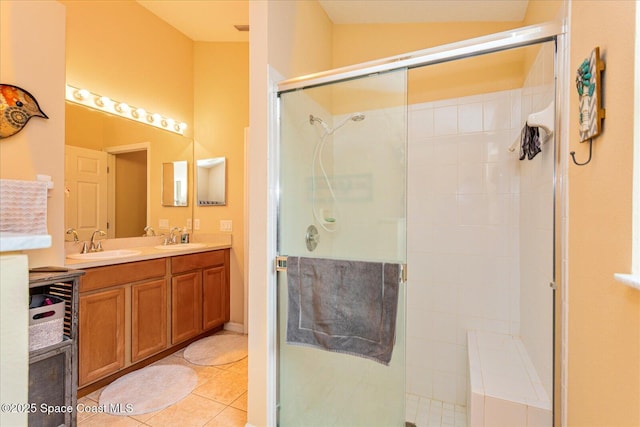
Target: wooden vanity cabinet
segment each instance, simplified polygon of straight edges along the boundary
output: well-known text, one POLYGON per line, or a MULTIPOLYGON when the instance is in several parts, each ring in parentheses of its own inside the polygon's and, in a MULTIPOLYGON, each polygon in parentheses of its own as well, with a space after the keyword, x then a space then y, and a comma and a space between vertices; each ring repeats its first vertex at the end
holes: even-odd
POLYGON ((136 362, 161 351, 167 348, 167 290, 166 281, 164 278, 131 286, 132 299, 131 356, 131 361, 136 362))
POLYGON ((229 297, 230 293, 229 266, 230 249, 218 250, 86 269, 79 286, 79 376, 78 381, 82 394, 92 391, 123 374, 149 363, 153 359, 207 335, 230 320, 229 297))
POLYGON ((124 367, 125 363, 125 287, 118 288, 80 296, 79 349, 80 360, 79 367, 79 382, 80 386, 115 372, 124 367))
POLYGON ((223 324, 229 320, 229 249, 223 250, 171 257, 172 285, 172 326, 171 343, 175 344, 223 324))
POLYGON ((172 285, 171 292, 172 296, 171 339, 172 345, 195 336, 199 334, 202 330, 201 324, 202 308, 201 274, 200 271, 177 275, 172 277, 172 285))
POLYGON ((107 266, 86 269, 80 283, 79 338, 79 386, 81 387, 119 371, 132 363, 161 351, 167 347, 167 288, 166 269, 167 260, 159 259, 107 266))

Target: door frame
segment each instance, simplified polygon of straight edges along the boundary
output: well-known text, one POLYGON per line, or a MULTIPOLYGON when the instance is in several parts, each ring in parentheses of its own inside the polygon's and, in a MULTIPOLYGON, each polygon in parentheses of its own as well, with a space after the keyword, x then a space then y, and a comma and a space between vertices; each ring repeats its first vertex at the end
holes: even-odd
POLYGON ((107 231, 107 238, 115 238, 116 223, 115 206, 115 200, 116 162, 116 155, 121 154, 142 151, 146 151, 146 189, 146 224, 150 225, 150 199, 151 171, 149 166, 151 162, 150 142, 142 142, 140 143, 105 147, 104 150, 108 155, 108 165, 110 173, 108 175, 108 190, 107 201, 108 205, 107 220, 109 227, 107 231))

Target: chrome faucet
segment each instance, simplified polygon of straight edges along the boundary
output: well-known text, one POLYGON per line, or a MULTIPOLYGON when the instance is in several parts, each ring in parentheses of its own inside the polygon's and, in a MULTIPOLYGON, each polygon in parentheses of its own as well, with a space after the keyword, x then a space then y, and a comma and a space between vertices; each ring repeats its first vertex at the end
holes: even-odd
POLYGON ((97 241, 97 245, 94 240, 95 239, 95 235, 98 234, 101 236, 105 236, 106 234, 104 231, 100 230, 95 230, 92 234, 88 251, 91 252, 98 252, 103 251, 102 244, 101 246, 101 241, 97 241))
POLYGON ((72 234, 73 236, 73 241, 76 243, 78 243, 79 240, 77 231, 73 228, 69 228, 66 230, 66 234, 72 234))
POLYGON ((169 239, 170 243, 168 244, 175 244, 179 243, 178 240, 178 236, 180 235, 181 229, 178 227, 173 227, 170 232, 169 235, 169 239), (178 234, 176 235, 175 233, 177 230, 178 234))
POLYGON ((150 226, 146 226, 144 229, 145 234, 143 234, 143 237, 150 236, 156 236, 155 230, 150 226))

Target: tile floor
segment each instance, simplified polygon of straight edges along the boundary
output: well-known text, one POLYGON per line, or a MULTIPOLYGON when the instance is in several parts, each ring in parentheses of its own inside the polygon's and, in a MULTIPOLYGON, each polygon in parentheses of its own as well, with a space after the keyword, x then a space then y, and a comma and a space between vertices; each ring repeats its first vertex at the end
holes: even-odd
POLYGON ((465 407, 451 403, 435 400, 411 394, 406 394, 406 420, 413 423, 418 427, 467 427, 467 415, 465 407))
MULTIPOLYGON (((183 349, 154 363, 154 365, 163 364, 179 364, 189 366, 198 373, 198 384, 191 394, 175 404, 160 411, 127 417, 123 416, 116 416, 104 413, 78 413, 78 426, 84 427, 103 426, 127 427, 132 426, 173 426, 188 427, 192 426, 223 427, 245 427, 247 416, 247 375, 248 357, 230 364, 217 366, 200 366, 191 364, 183 358, 183 349)), ((77 403, 89 406, 97 406, 101 389, 79 399, 77 403)))

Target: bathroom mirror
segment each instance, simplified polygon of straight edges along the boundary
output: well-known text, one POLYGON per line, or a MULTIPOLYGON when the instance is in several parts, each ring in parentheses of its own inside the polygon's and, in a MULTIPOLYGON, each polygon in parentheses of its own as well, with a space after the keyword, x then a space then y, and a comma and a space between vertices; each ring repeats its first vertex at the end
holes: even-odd
MULTIPOLYGON (((104 189, 104 197, 95 197, 84 203, 82 197, 88 192, 87 185, 79 186, 71 182, 71 175, 65 172, 65 229, 71 227, 77 230, 81 240, 87 240, 96 228, 106 231, 108 238, 137 237, 142 236, 146 225, 152 226, 157 233, 168 232, 162 229, 162 220, 167 220, 170 226, 184 226, 192 217, 191 209, 175 209, 173 204, 165 207, 162 198, 163 164, 185 159, 191 162, 193 158, 193 141, 187 137, 85 107, 68 101, 66 107, 65 147, 66 167, 77 165, 86 170, 107 170, 91 166, 97 163, 92 156, 106 156, 110 171, 101 183, 90 187, 104 189), (81 150, 83 155, 80 162, 72 158, 72 151, 81 150), (131 159, 135 155, 147 160, 143 165, 131 159), (139 190, 139 194, 130 194, 133 189, 139 190), (90 158, 83 154, 92 154, 90 158), (135 164, 135 173, 131 172, 135 164)), ((192 187, 187 189, 187 197, 183 206, 190 206, 188 199, 192 197, 192 187)), ((86 182, 85 174, 79 177, 79 182, 86 182)))
POLYGON ((197 206, 218 206, 226 204, 226 159, 223 157, 210 158, 197 160, 196 164, 197 194, 197 206))
POLYGON ((166 162, 162 164, 162 206, 187 206, 188 184, 188 161, 175 161, 173 162, 166 162))

